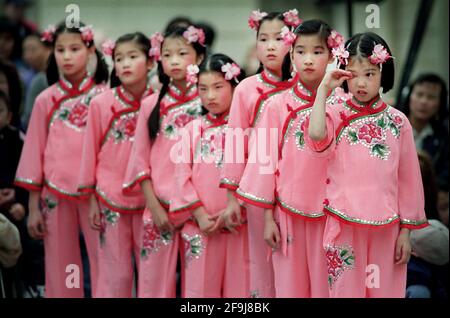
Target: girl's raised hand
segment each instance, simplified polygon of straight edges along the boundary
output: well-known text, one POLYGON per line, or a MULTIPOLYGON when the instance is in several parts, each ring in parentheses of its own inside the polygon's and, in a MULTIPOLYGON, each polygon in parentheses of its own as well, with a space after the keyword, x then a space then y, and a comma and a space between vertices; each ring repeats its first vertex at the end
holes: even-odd
POLYGON ((328 90, 334 89, 341 86, 345 80, 348 80, 352 78, 352 74, 351 72, 339 69, 335 69, 326 73, 321 83, 321 86, 328 90))

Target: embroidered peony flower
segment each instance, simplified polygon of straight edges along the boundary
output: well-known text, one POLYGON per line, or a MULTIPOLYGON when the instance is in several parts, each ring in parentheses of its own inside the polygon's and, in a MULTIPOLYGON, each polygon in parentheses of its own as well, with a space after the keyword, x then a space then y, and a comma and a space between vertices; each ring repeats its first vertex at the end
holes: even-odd
POLYGON ((302 21, 299 17, 298 15, 298 11, 295 8, 284 13, 283 12, 284 20, 285 24, 294 28, 295 28, 302 23, 302 21))
POLYGON ((221 71, 225 74, 224 77, 227 81, 229 81, 234 78, 234 79, 238 84, 237 76, 239 76, 241 72, 241 70, 239 66, 237 64, 233 63, 227 63, 221 67, 221 71))
POLYGON ((198 79, 197 74, 199 73, 199 69, 197 65, 193 64, 187 66, 186 79, 188 82, 188 83, 192 84, 192 85, 197 83, 198 79))
POLYGON ((327 40, 327 44, 330 49, 337 48, 344 44, 344 38, 340 33, 335 30, 332 30, 330 35, 327 40))
POLYGON ((340 46, 332 49, 332 53, 335 59, 336 58, 337 58, 339 62, 339 64, 347 65, 348 63, 349 52, 345 49, 344 45, 342 45, 340 46))
POLYGON ((403 123, 403 119, 400 115, 396 115, 393 117, 393 121, 397 126, 401 126, 403 123))
POLYGON ((328 269, 328 273, 333 276, 337 276, 338 272, 342 269, 343 265, 343 261, 340 256, 337 249, 328 249, 326 252, 327 265, 328 269))
POLYGON ((41 41, 50 43, 53 42, 54 38, 54 35, 56 31, 56 29, 55 25, 48 25, 48 26, 44 31, 42 34, 41 41))
POLYGON ((126 120, 123 125, 124 126, 123 131, 126 137, 132 137, 134 136, 137 123, 137 117, 135 116, 126 120))
POLYGON ((102 51, 104 55, 108 56, 112 56, 113 52, 115 48, 115 42, 113 40, 109 39, 102 44, 102 51))
POLYGON ((94 37, 94 33, 93 30, 92 25, 88 25, 88 26, 81 27, 80 29, 82 40, 87 44, 93 41, 94 37))
POLYGON ((376 65, 385 63, 385 62, 391 58, 392 58, 383 45, 379 44, 376 44, 372 52, 372 54, 369 58, 369 59, 371 63, 376 65))
POLYGON ((197 42, 204 46, 205 39, 205 35, 203 30, 199 28, 195 28, 194 26, 189 26, 187 30, 183 33, 183 37, 187 39, 189 43, 193 43, 197 42))
POLYGON ((344 89, 340 87, 337 87, 334 92, 335 96, 339 103, 342 103, 352 98, 353 96, 353 94, 349 92, 350 93, 345 93, 344 89))
POLYGON ((145 249, 153 250, 157 247, 156 244, 157 239, 159 239, 160 235, 159 229, 151 222, 149 222, 144 225, 143 246, 141 246, 145 249))
POLYGON ((377 143, 381 141, 382 139, 382 128, 378 126, 373 123, 367 123, 359 129, 358 133, 358 137, 360 140, 364 140, 367 144, 377 143))
POLYGON ((193 118, 192 116, 185 114, 184 115, 183 113, 176 117, 174 124, 177 128, 182 128, 190 122, 193 118))
POLYGON ((289 29, 287 26, 284 26, 281 30, 281 34, 280 34, 283 39, 283 41, 286 46, 290 46, 294 43, 296 39, 296 35, 291 31, 289 29))
POLYGON ((164 38, 160 32, 156 32, 151 36, 150 40, 151 44, 151 48, 149 51, 149 56, 153 58, 154 60, 159 61, 161 57, 161 45, 164 40, 164 38))
POLYGON ((258 10, 253 10, 248 20, 248 24, 251 29, 256 30, 258 29, 260 22, 264 17, 268 15, 266 12, 260 12, 259 8, 258 10))
POLYGON ((81 128, 85 126, 87 121, 88 108, 86 105, 82 104, 77 104, 77 105, 73 107, 68 117, 68 121, 73 125, 77 127, 81 128))

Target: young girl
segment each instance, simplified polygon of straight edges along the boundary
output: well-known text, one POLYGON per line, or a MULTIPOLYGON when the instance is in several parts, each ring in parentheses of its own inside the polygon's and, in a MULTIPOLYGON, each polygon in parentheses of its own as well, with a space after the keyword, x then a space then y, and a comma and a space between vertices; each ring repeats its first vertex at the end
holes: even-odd
POLYGON ((181 162, 177 164, 174 177, 176 181, 170 207, 171 212, 190 211, 195 219, 186 223, 181 233, 185 258, 182 270, 184 278, 183 297, 191 298, 208 297, 236 297, 243 298, 248 296, 249 281, 248 272, 248 254, 246 225, 242 227, 237 236, 226 232, 219 232, 215 220, 227 206, 226 189, 219 189, 220 171, 223 165, 225 130, 234 87, 245 77, 244 73, 234 61, 223 54, 215 54, 208 57, 200 66, 198 84, 201 101, 208 113, 188 124, 185 129, 187 136, 184 145, 188 151, 181 162))
POLYGON ((122 191, 122 183, 133 143, 136 124, 142 99, 152 93, 148 86, 147 75, 153 64, 149 54, 151 46, 148 38, 139 32, 122 35, 115 43, 109 41, 103 49, 113 57, 114 67, 111 77, 111 88, 98 96, 93 100, 88 116, 87 128, 84 142, 79 192, 90 194, 89 220, 92 227, 100 232, 100 236, 98 290, 94 297, 132 297, 133 269, 132 254, 137 259, 139 254, 142 220, 142 213, 145 203, 143 195, 123 196, 122 191))
POLYGON ((354 35, 341 50, 342 64, 347 64, 345 58, 350 56, 345 70, 335 70, 327 73, 319 87, 307 130, 307 142, 314 151, 329 151, 328 179, 323 211, 327 214, 324 241, 328 270, 330 297, 405 297, 406 265, 410 255, 409 231, 427 226, 424 210, 423 191, 419 166, 410 123, 403 114, 383 101, 379 94, 380 87, 386 92, 392 88, 394 79, 394 65, 390 49, 382 38, 372 32, 354 35), (327 92, 341 85, 344 81, 353 97, 347 96, 346 101, 325 109, 327 92))
POLYGON ((163 36, 158 33, 152 37, 155 44, 153 52, 157 59, 161 53, 161 59, 158 63, 158 72, 160 81, 163 85, 159 93, 152 96, 145 100, 137 125, 136 138, 123 186, 125 193, 133 194, 139 184, 145 196, 147 205, 143 217, 144 227, 140 261, 141 273, 139 277, 139 297, 175 297, 175 283, 179 235, 175 233, 176 227, 182 225, 190 211, 168 213, 173 187, 173 173, 175 169, 175 163, 170 156, 172 150, 177 141, 181 128, 201 114, 202 110, 196 84, 187 80, 193 78, 191 70, 196 68, 201 62, 205 54, 204 37, 203 31, 194 26, 173 28, 163 36))
MULTIPOLYGON (((343 37, 320 20, 309 20, 302 23, 295 31, 291 59, 299 75, 299 82, 292 88, 268 100, 257 134, 265 134, 268 143, 271 131, 277 131, 278 137, 274 145, 269 143, 272 167, 264 166, 258 159, 255 164, 248 163, 236 194, 242 200, 258 207, 265 208, 265 238, 270 247, 274 248, 273 258, 276 297, 328 297, 328 290, 326 278, 326 264, 322 247, 322 238, 325 225, 325 216, 321 209, 325 191, 327 157, 314 155, 305 145, 304 138, 305 120, 311 111, 317 88, 326 73, 326 67, 334 60, 331 51, 338 41, 343 41, 343 37)), ((250 157, 261 147, 252 147, 250 157)))
MULTIPOLYGON (((79 242, 79 227, 81 227, 88 250, 91 278, 97 277, 97 255, 98 237, 88 224, 87 214, 89 203, 77 190, 78 173, 80 168, 82 145, 85 130, 87 113, 92 97, 104 90, 108 75, 106 66, 99 52, 95 50, 92 29, 83 25, 79 28, 69 28, 63 23, 56 28, 50 27, 44 34, 43 40, 53 43, 54 49, 50 57, 47 73, 47 78, 50 86, 37 97, 32 113, 28 131, 16 176, 15 184, 30 191, 28 227, 31 237, 38 239, 44 238, 46 278, 46 297, 83 297, 83 287, 71 288, 66 283, 68 275, 73 269, 66 270, 68 265, 73 264, 78 265, 78 271, 82 272, 79 242), (98 65, 93 78, 87 71, 88 60, 95 53, 98 65)), ((96 281, 92 278, 92 290, 96 291, 96 281)), ((80 282, 84 281, 81 274, 80 282)))
MULTIPOLYGON (((282 81, 282 63, 291 46, 285 44, 281 35, 282 28, 286 26, 297 26, 300 22, 295 9, 283 14, 276 12, 268 13, 258 11, 253 12, 249 19, 249 26, 257 31, 257 42, 256 46, 258 58, 262 64, 262 72, 246 79, 237 86, 234 94, 230 113, 229 128, 232 132, 244 131, 244 138, 234 138, 233 134, 226 134, 226 154, 237 154, 226 160, 221 173, 221 187, 228 189, 227 193, 228 201, 227 210, 223 216, 226 225, 232 232, 234 227, 242 223, 240 212, 241 208, 233 194, 237 189, 246 164, 248 151, 248 129, 255 126, 259 121, 264 108, 267 98, 293 86, 298 78, 293 78, 290 82, 282 81), (243 144, 243 148, 234 146, 235 141, 237 145, 243 144)), ((266 250, 263 238, 263 221, 261 208, 249 207, 247 209, 250 251, 250 275, 251 279, 249 296, 256 297, 274 297, 272 264, 266 260, 266 250)))

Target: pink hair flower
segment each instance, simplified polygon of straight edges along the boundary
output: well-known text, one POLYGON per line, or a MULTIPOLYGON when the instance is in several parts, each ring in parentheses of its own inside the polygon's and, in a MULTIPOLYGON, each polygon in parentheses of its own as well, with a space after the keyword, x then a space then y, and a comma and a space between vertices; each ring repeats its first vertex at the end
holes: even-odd
POLYGON ((153 58, 155 60, 159 61, 161 57, 161 45, 164 40, 164 38, 160 32, 155 32, 150 38, 151 45, 151 49, 149 51, 149 56, 153 58))
POLYGON ((293 9, 283 13, 284 19, 285 24, 292 27, 295 28, 302 23, 302 20, 299 18, 297 9, 293 9))
POLYGON ((113 52, 115 48, 115 41, 108 39, 102 45, 102 51, 104 55, 108 56, 112 56, 113 52))
POLYGON ((336 58, 337 58, 339 63, 338 62, 338 66, 339 68, 339 64, 347 65, 348 63, 349 53, 346 49, 343 44, 336 48, 334 48, 332 49, 332 53, 335 59, 336 58))
POLYGON ((384 46, 380 44, 376 44, 372 52, 372 54, 369 58, 369 59, 372 64, 376 64, 376 65, 385 63, 388 60, 393 57, 389 54, 384 46))
POLYGON ((193 43, 197 42, 204 46, 205 39, 205 35, 203 30, 199 28, 195 28, 194 26, 189 26, 187 30, 183 33, 183 37, 187 39, 189 43, 193 43))
POLYGON ((188 64, 186 71, 187 69, 186 78, 187 82, 193 85, 194 83, 195 85, 198 81, 198 79, 197 75, 199 72, 199 68, 198 66, 194 64, 190 64, 189 66, 188 64))
POLYGON ((296 39, 296 35, 291 31, 289 29, 287 26, 285 26, 281 29, 281 33, 280 34, 286 46, 290 46, 294 43, 296 39))
POLYGON ((329 48, 334 49, 332 48, 337 48, 344 44, 344 38, 340 33, 335 30, 332 30, 327 40, 327 44, 329 48))
POLYGON ((258 9, 253 11, 248 19, 248 24, 251 29, 256 30, 258 29, 260 22, 264 17, 268 15, 266 12, 262 12, 258 9))
POLYGON ((233 63, 226 63, 221 67, 221 71, 225 74, 224 77, 227 81, 231 81, 229 80, 234 79, 236 83, 239 83, 238 79, 236 78, 240 75, 241 71, 240 67, 237 64, 233 63))
POLYGON ((82 39, 86 44, 92 42, 94 38, 94 34, 93 30, 92 25, 88 25, 80 28, 81 34, 82 39))
POLYGON ((55 31, 56 33, 56 26, 54 25, 48 25, 48 26, 44 31, 42 34, 41 41, 48 42, 50 43, 53 42, 55 31))

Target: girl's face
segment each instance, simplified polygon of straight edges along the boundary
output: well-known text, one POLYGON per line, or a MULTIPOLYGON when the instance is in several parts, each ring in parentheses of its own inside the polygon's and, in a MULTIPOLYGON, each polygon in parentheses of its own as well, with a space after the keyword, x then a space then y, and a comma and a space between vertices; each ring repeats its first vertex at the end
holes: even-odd
POLYGON ((410 105, 410 115, 414 118, 424 121, 428 121, 437 114, 439 110, 440 104, 441 85, 437 83, 423 82, 424 83, 419 83, 414 86, 410 96, 409 107, 410 105))
POLYGON ((86 72, 86 67, 88 63, 89 54, 93 53, 94 47, 88 48, 81 38, 81 35, 77 33, 66 33, 60 33, 56 40, 54 50, 57 66, 66 78, 70 78, 86 72))
POLYGON ((200 74, 198 83, 199 93, 203 106, 210 112, 215 115, 223 113, 230 109, 233 92, 233 88, 230 82, 226 80, 222 74, 218 72, 212 71, 208 71, 200 74))
POLYGON ((265 21, 261 24, 257 38, 257 46, 256 44, 257 57, 262 64, 267 68, 275 72, 280 72, 285 55, 289 52, 290 47, 284 44, 283 40, 280 34, 282 29, 285 25, 282 21, 275 19, 276 20, 265 21))
POLYGON ((23 43, 23 58, 26 63, 34 69, 39 71, 45 68, 46 63, 49 53, 49 51, 37 36, 28 36, 23 43))
POLYGON ((200 64, 203 57, 201 56, 197 56, 195 49, 187 41, 187 40, 181 37, 175 38, 166 38, 162 46, 162 55, 161 60, 163 68, 164 73, 172 79, 176 81, 185 81, 186 77, 186 71, 187 67, 191 64, 200 64))
POLYGON ((119 43, 114 50, 114 64, 117 75, 123 85, 128 86, 147 80, 148 71, 152 68, 152 62, 138 46, 135 42, 129 42, 119 43))
POLYGON ((375 96, 379 94, 379 91, 381 83, 381 74, 380 67, 371 63, 367 58, 358 57, 354 58, 350 58, 346 70, 352 72, 352 78, 347 81, 349 90, 359 102, 367 102, 374 98, 375 96))
POLYGON ((321 40, 319 36, 312 34, 310 35, 299 35, 294 45, 294 48, 291 54, 291 58, 292 62, 300 76, 301 79, 304 83, 313 87, 317 87, 325 75, 328 64, 333 62, 333 58, 324 40, 321 40))

